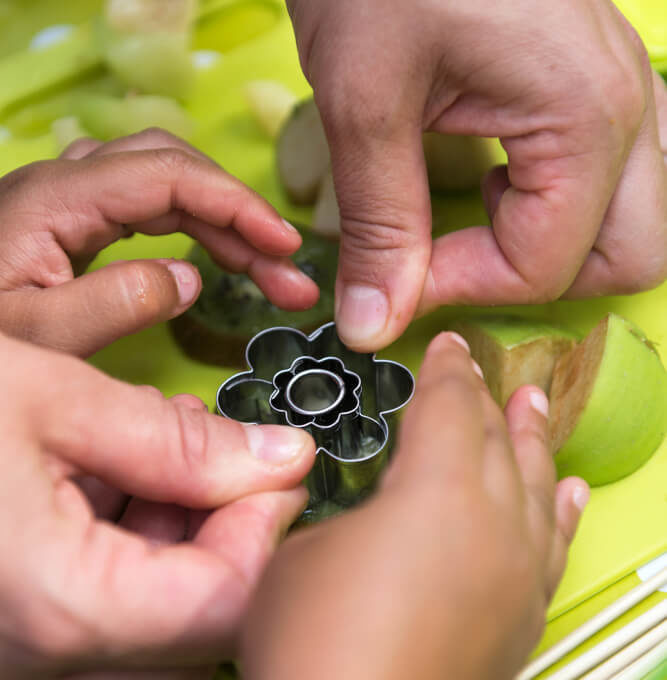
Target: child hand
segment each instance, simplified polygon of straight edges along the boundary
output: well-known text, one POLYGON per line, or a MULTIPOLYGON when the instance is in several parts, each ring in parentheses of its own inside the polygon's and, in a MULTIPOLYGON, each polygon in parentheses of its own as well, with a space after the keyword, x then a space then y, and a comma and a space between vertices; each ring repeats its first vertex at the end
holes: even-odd
POLYGON ((589 492, 583 480, 569 478, 557 483, 554 465, 546 444, 547 400, 538 387, 522 387, 510 398, 504 416, 473 369, 473 363, 459 336, 441 334, 430 345, 420 373, 416 394, 404 418, 397 453, 377 495, 357 510, 289 536, 266 571, 244 627, 242 649, 244 680, 306 678, 360 680, 402 680, 406 679, 510 680, 540 637, 548 604, 564 570, 567 551, 589 492))
POLYGON ((235 654, 238 629, 254 587, 277 542, 304 507, 308 493, 298 485, 313 464, 315 443, 303 430, 272 426, 246 426, 206 413, 200 400, 188 395, 166 400, 154 390, 129 385, 109 378, 78 359, 0 336, 0 390, 6 396, 0 414, 3 444, 0 448, 0 496, 4 510, 0 516, 0 665, 3 680, 64 678, 68 673, 108 670, 107 678, 140 677, 124 671, 156 672, 144 677, 202 677, 206 667, 235 654), (75 480, 88 473, 137 498, 130 501, 117 526, 95 516, 75 480), (183 667, 193 670, 171 676, 165 671, 183 667))
POLYGON ((286 257, 300 246, 299 233, 289 227, 266 201, 185 142, 157 129, 147 131, 103 145, 90 139, 76 142, 57 160, 40 162, 16 170, 0 180, 0 329, 12 335, 82 356, 88 356, 114 340, 180 314, 196 300, 202 283, 194 266, 178 260, 142 260, 116 263, 76 278, 103 248, 135 231, 156 236, 181 231, 198 240, 221 266, 236 272, 247 271, 272 302, 287 309, 303 309, 313 305, 318 295, 317 286, 286 257))

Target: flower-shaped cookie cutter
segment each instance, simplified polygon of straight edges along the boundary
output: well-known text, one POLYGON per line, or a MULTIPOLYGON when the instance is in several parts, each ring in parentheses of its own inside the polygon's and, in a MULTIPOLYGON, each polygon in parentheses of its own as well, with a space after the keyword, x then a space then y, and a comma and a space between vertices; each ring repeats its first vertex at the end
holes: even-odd
POLYGON ((316 462, 306 481, 311 496, 310 505, 304 516, 323 514, 316 509, 323 504, 336 508, 351 506, 369 494, 386 464, 394 444, 398 413, 412 398, 415 383, 411 371, 394 361, 376 359, 375 354, 360 354, 347 349, 339 339, 333 321, 307 335, 293 328, 277 327, 264 330, 252 338, 246 349, 246 360, 250 370, 232 376, 219 387, 217 394, 217 409, 221 415, 246 423, 289 425, 306 429, 314 438, 318 448, 316 462))

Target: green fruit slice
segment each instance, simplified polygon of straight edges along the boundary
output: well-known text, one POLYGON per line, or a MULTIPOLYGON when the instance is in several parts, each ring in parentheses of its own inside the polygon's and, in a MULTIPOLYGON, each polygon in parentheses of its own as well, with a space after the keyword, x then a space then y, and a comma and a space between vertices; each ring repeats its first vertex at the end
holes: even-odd
POLYGON ((656 351, 640 329, 622 317, 610 314, 599 323, 583 342, 556 363, 551 390, 550 438, 559 476, 578 475, 592 485, 601 485, 616 481, 632 473, 648 460, 661 443, 667 428, 667 374, 656 351))
POLYGON ((330 168, 324 177, 319 188, 317 199, 313 212, 312 229, 316 232, 328 238, 339 239, 341 230, 340 223, 340 214, 331 170, 330 168))
POLYGON ((84 128, 88 130, 95 136, 104 140, 132 134, 153 126, 161 127, 178 136, 189 138, 192 134, 193 123, 179 104, 174 99, 152 95, 129 96, 123 99, 102 95, 83 95, 74 102, 74 110, 84 128))
POLYGON ((165 33, 115 35, 108 38, 105 53, 105 60, 113 74, 125 85, 132 90, 136 90, 142 93, 168 96, 183 100, 187 99, 194 85, 195 73, 188 46, 189 38, 188 34, 165 33))
POLYGON ((256 80, 247 82, 244 88, 244 94, 250 109, 258 123, 265 133, 272 139, 276 138, 288 119, 297 103, 297 98, 288 88, 278 81, 268 80, 256 80))
POLYGON ((478 188, 483 177, 494 165, 502 161, 502 157, 499 153, 499 144, 497 139, 429 133, 424 133, 423 138, 424 154, 427 167, 430 188, 434 191, 455 192, 478 188))
POLYGON ((333 318, 334 302, 334 287, 337 265, 338 245, 305 229, 300 231, 303 239, 302 247, 291 258, 299 268, 316 282, 320 288, 320 298, 312 308, 301 312, 284 311, 271 304, 251 279, 244 274, 232 274, 221 270, 200 245, 194 246, 187 258, 199 268, 203 283, 202 293, 196 303, 181 316, 170 322, 170 327, 177 341, 188 355, 198 360, 223 366, 245 366, 245 348, 250 339, 260 331, 274 326, 287 326, 310 332, 333 318))
POLYGON ((77 28, 63 41, 44 49, 20 51, 0 60, 0 81, 2 85, 0 92, 0 113, 4 113, 9 109, 52 88, 61 87, 83 79, 101 68, 101 51, 92 38, 90 26, 84 25, 77 28))
POLYGON ((569 331, 539 321, 510 316, 498 316, 464 318, 453 323, 451 329, 462 335, 469 344, 472 356, 481 367, 492 396, 499 405, 504 406, 511 394, 523 384, 535 384, 548 393, 555 364, 558 358, 573 348, 578 338, 569 331))
POLYGON ((318 109, 313 99, 308 99, 295 107, 281 131, 277 143, 277 165, 280 178, 291 200, 298 204, 313 204, 316 200, 319 187, 330 165, 330 159, 328 145, 318 109))
POLYGON ((123 32, 162 32, 166 31, 180 33, 187 32, 193 21, 197 7, 197 0, 144 0, 106 0, 104 16, 110 27, 123 32))

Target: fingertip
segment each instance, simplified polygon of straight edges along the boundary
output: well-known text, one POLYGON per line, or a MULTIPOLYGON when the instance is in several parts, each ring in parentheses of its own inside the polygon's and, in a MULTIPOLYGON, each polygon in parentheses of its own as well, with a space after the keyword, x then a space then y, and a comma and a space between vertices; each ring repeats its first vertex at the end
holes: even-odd
POLYGON ((180 306, 175 312, 175 314, 180 313, 192 305, 199 295, 201 291, 202 285, 201 277, 196 267, 190 263, 180 260, 167 260, 165 264, 174 280, 177 289, 180 306))
POLYGON ((102 141, 89 137, 83 137, 75 140, 68 145, 61 153, 59 158, 67 160, 80 160, 104 145, 102 141))
POLYGON ((172 402, 195 410, 202 410, 208 412, 208 407, 203 400, 196 396, 191 394, 183 393, 185 394, 177 394, 168 399, 172 402))
POLYGON ((300 465, 307 461, 312 465, 315 453, 315 442, 309 433, 302 429, 278 425, 245 425, 244 428, 248 450, 253 457, 272 466, 300 465))
POLYGON ((391 342, 394 338, 388 335, 389 329, 387 328, 390 314, 390 303, 387 294, 377 287, 364 284, 344 284, 336 298, 335 316, 338 335, 346 346, 356 352, 372 352, 380 349, 391 342))
POLYGON ((571 493, 572 501, 582 514, 590 499, 590 488, 584 480, 578 479, 571 493))
POLYGON ((556 522, 560 532, 565 538, 568 544, 573 540, 580 519, 590 499, 590 487, 583 479, 576 477, 568 477, 559 482, 556 489, 556 522))
POLYGON ((429 344, 426 351, 426 356, 430 358, 431 356, 436 355, 442 352, 449 351, 457 346, 461 348, 469 355, 470 353, 470 349, 468 343, 462 336, 457 333, 449 331, 443 331, 433 338, 429 344))
POLYGON ((546 419, 548 419, 549 413, 549 401, 545 393, 541 389, 531 386, 527 390, 528 400, 532 408, 540 414, 546 419))
POLYGON ((272 303, 282 309, 289 311, 300 311, 311 308, 318 301, 320 294, 319 286, 304 273, 288 258, 280 259, 263 256, 253 261, 248 270, 249 275, 272 303))
POLYGON ((523 419, 537 414, 544 425, 549 415, 549 402, 547 396, 538 386, 527 384, 520 387, 515 390, 510 397, 505 407, 505 412, 509 422, 518 418, 523 419))

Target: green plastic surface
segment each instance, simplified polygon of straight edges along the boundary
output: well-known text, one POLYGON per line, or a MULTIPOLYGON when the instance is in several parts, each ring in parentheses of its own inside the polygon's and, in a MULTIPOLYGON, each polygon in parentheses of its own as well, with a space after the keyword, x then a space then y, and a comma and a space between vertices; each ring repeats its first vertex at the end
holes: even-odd
MULTIPOLYGON (((222 57, 211 66, 198 71, 194 92, 186 107, 198 125, 192 141, 226 168, 270 200, 287 219, 308 223, 310 210, 291 205, 280 187, 274 165, 274 149, 249 113, 241 90, 246 81, 256 79, 278 79, 301 97, 310 90, 300 71, 292 31, 280 0, 208 1, 203 7, 211 9, 194 40, 197 47, 213 48, 219 35, 222 57)), ((568 568, 550 609, 549 618, 556 618, 667 549, 667 442, 663 442, 657 453, 638 471, 617 483, 594 489, 571 551, 568 568)), ((120 341, 96 355, 91 361, 103 370, 134 383, 154 384, 168 395, 180 392, 194 392, 212 405, 216 387, 233 372, 189 361, 178 349, 163 324, 120 341)), ((546 319, 586 334, 606 313, 613 311, 637 323, 656 345, 664 363, 667 359, 667 283, 656 290, 631 297, 616 297, 574 302, 557 302, 540 306, 493 310, 546 319)), ((50 23, 88 21, 100 2, 38 0, 27 2, 0 2, 0 25, 4 33, 10 32, 13 50, 24 49, 35 31, 50 23)), ((427 343, 453 319, 479 310, 445 308, 413 323, 403 337, 381 355, 394 358, 417 372, 427 343)), ((117 259, 183 256, 192 242, 182 234, 156 238, 138 236, 110 247, 95 260, 96 268, 117 259)), ((646 39, 654 61, 665 58, 667 48, 664 0, 626 1, 626 9, 646 39)), ((482 223, 486 220, 479 192, 437 198, 437 232, 482 223)), ((49 132, 35 137, 11 137, 0 142, 0 173, 55 153, 55 141, 49 132)), ((0 57, 0 75, 17 56, 2 57, 8 53, 6 43, 0 57)), ((44 64, 53 55, 44 52, 44 64)))

